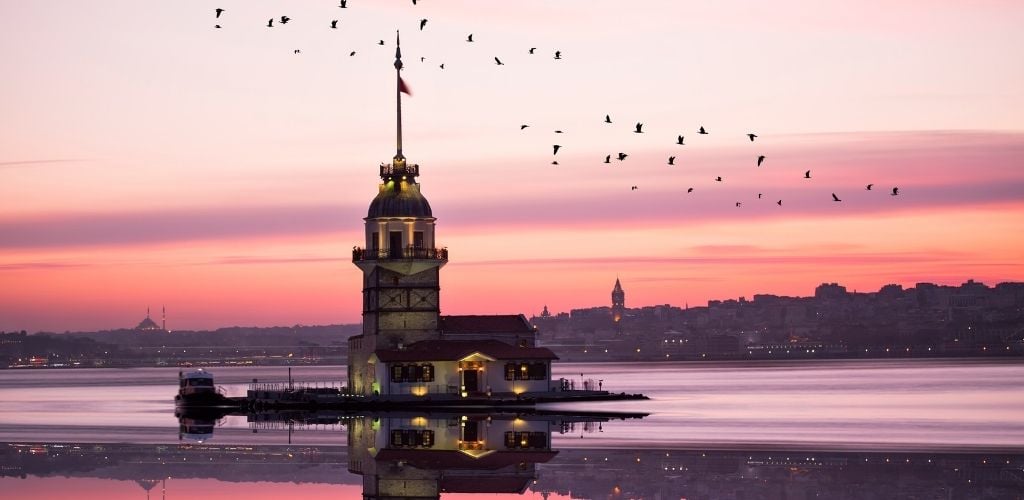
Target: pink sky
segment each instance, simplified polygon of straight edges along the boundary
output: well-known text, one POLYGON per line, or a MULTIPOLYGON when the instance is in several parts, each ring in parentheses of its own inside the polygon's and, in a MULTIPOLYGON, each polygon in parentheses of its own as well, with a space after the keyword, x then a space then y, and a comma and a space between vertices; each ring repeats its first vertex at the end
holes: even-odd
POLYGON ((404 75, 415 95, 404 100, 405 155, 421 166, 423 190, 438 217, 438 241, 451 251, 442 274, 443 313, 537 313, 546 303, 553 311, 607 304, 614 277, 621 277, 629 306, 690 303, 762 293, 806 295, 825 280, 863 291, 894 283, 1024 280, 1024 13, 1021 2, 737 2, 654 1, 628 7, 620 1, 585 0, 497 2, 352 0, 345 11, 334 2, 228 1, 199 5, 110 1, 101 9, 84 2, 42 0, 10 4, 0 20, 0 210, 0 330, 66 330, 128 327, 140 320, 147 306, 167 305, 172 329, 355 322, 360 318, 359 271, 348 261, 350 247, 362 244, 362 218, 376 190, 378 164, 394 155, 393 30, 403 30, 404 75), (268 17, 292 17, 287 26, 264 27, 268 17), (604 155, 629 152, 628 160, 604 165, 604 155), (558 167, 551 165, 551 144, 561 144, 558 167), (645 134, 632 134, 633 123, 643 121, 645 134))

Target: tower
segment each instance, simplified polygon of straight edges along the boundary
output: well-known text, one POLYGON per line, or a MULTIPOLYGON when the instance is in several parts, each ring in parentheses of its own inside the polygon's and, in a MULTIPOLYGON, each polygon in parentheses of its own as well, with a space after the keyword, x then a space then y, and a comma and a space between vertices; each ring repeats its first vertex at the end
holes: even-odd
POLYGON ((621 286, 619 279, 617 278, 613 289, 611 293, 612 305, 611 309, 612 313, 612 318, 615 323, 619 323, 623 317, 625 309, 624 302, 625 293, 621 286))
POLYGON ((363 333, 349 339, 348 377, 350 390, 358 394, 368 395, 378 391, 374 352, 378 349, 399 349, 414 342, 438 338, 439 306, 439 270, 447 261, 447 249, 435 248, 435 219, 416 179, 419 175, 419 165, 408 163, 402 152, 401 94, 406 88, 400 76, 402 65, 399 39, 396 35, 396 59, 397 151, 391 162, 380 165, 381 183, 365 218, 365 247, 353 247, 353 262, 363 273, 363 333))

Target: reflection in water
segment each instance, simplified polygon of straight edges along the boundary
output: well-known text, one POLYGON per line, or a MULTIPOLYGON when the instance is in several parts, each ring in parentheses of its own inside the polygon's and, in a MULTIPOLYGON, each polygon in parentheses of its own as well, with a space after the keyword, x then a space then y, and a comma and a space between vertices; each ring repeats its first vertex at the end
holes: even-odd
POLYGON ((217 427, 217 415, 191 415, 181 418, 181 442, 162 444, 140 444, 72 442, 0 442, 0 478, 65 476, 133 481, 148 491, 163 488, 166 480, 207 478, 229 483, 305 483, 329 485, 361 485, 365 498, 438 498, 449 492, 539 493, 576 498, 902 498, 1016 498, 1024 491, 1024 455, 1018 452, 962 453, 911 451, 880 452, 816 450, 811 447, 780 449, 663 449, 655 447, 579 448, 581 433, 596 432, 618 425, 613 416, 596 414, 581 415, 494 413, 394 413, 358 416, 316 412, 249 415, 249 434, 254 442, 273 433, 285 444, 291 434, 347 435, 347 445, 273 444, 231 444, 240 437, 217 427))

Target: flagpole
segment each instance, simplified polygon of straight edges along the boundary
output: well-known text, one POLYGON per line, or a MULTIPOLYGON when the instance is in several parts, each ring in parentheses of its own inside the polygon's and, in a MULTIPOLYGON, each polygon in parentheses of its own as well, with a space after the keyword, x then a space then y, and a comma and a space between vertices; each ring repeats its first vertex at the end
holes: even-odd
POLYGON ((401 59, 400 42, 400 34, 396 29, 396 59, 394 64, 396 71, 396 90, 397 112, 397 153, 395 157, 396 160, 405 160, 402 151, 402 123, 401 100, 401 82, 400 71, 403 66, 401 59))

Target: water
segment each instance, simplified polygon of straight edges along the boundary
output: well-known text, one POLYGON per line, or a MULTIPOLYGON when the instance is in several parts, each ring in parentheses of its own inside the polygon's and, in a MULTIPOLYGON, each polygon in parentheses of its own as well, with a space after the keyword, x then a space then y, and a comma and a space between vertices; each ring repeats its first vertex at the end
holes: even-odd
MULTIPOLYGON (((540 423, 549 427, 551 457, 531 456, 528 469, 509 468, 518 476, 475 481, 497 488, 528 476, 526 491, 508 498, 540 498, 540 492, 584 498, 608 497, 661 498, 777 498, 782 490, 790 496, 863 497, 905 489, 909 496, 955 498, 1019 496, 1024 494, 1024 365, 1012 361, 888 360, 880 361, 810 361, 738 365, 731 363, 608 363, 555 365, 553 375, 582 384, 585 379, 613 392, 646 393, 652 400, 576 405, 545 405, 546 410, 595 410, 651 413, 642 420, 540 423)), ((0 371, 0 498, 47 497, 143 498, 151 480, 162 480, 149 491, 151 497, 200 498, 266 497, 361 498, 363 476, 348 472, 360 449, 346 446, 352 428, 400 427, 403 421, 389 417, 253 433, 244 415, 222 419, 206 442, 179 441, 179 422, 172 411, 178 368, 101 369, 0 371)), ((212 370, 228 394, 241 395, 253 377, 267 383, 287 380, 286 368, 225 367, 212 370)), ((303 367, 293 369, 294 379, 329 385, 342 385, 345 367, 303 367)), ((428 426, 440 438, 451 425, 435 415, 428 426)), ((448 481, 467 471, 456 468, 441 475, 448 481)), ((503 420, 496 418, 485 426, 500 432, 503 420)))

